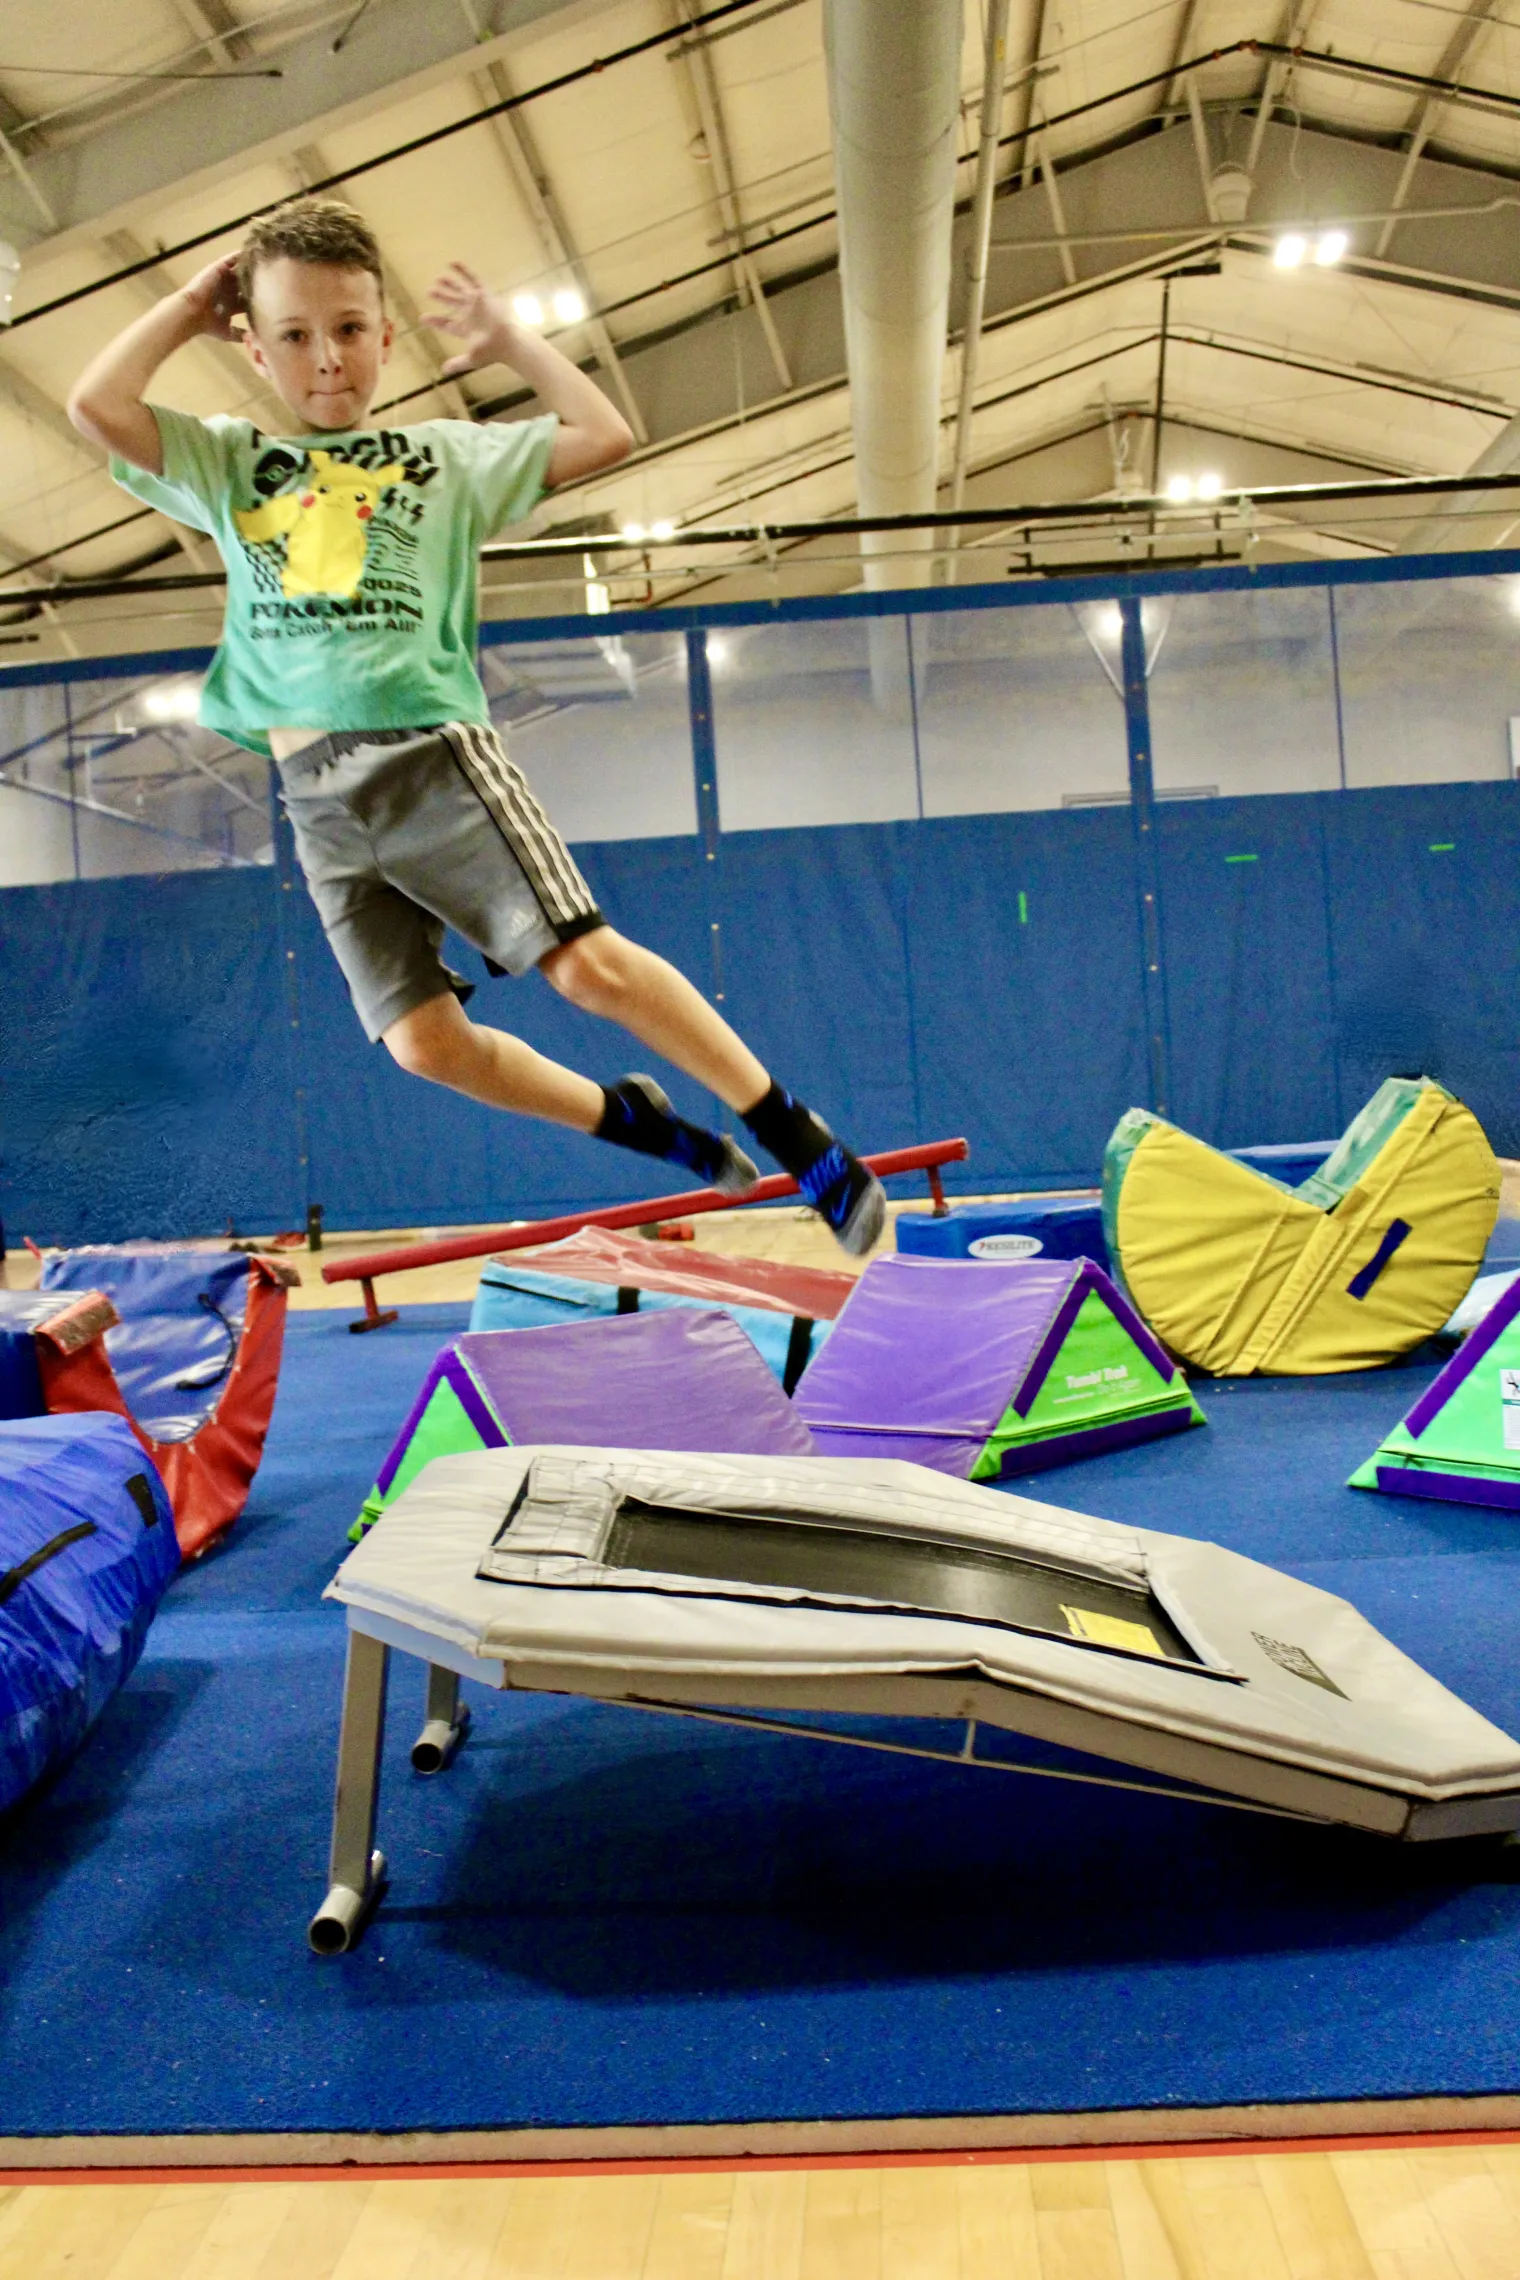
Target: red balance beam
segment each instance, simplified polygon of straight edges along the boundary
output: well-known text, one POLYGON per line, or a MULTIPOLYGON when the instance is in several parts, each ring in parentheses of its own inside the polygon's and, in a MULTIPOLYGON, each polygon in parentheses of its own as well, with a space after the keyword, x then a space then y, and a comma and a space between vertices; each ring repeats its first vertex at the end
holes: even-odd
MULTIPOLYGON (((393 1311, 381 1312, 374 1303, 373 1282, 380 1276, 552 1242, 588 1226, 627 1227, 784 1199, 800 1192, 796 1181, 784 1174, 763 1178, 744 1196, 734 1197, 710 1188, 628 1204, 599 1208, 437 1242, 417 1242, 323 1266, 322 1279, 328 1284, 357 1280, 363 1287, 367 1314, 349 1327, 366 1330, 396 1318, 393 1311)), ((970 1148, 963 1137, 878 1154, 862 1159, 881 1178, 917 1170, 928 1172, 937 1210, 944 1208, 939 1167, 968 1158, 970 1148)))

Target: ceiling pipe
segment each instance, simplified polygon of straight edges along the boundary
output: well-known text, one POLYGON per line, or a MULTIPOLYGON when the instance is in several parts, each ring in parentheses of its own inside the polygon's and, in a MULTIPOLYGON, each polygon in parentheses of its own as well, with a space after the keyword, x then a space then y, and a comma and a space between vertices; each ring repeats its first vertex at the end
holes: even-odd
MULTIPOLYGON (((839 221, 841 290, 860 516, 931 513, 937 494, 941 391, 947 339, 962 37, 962 0, 825 0, 824 31, 839 221)), ((933 527, 923 532, 906 562, 898 541, 889 560, 880 535, 862 534, 863 582, 872 589, 927 583, 932 569, 933 527)), ((901 628, 884 621, 872 629, 872 691, 879 708, 895 716, 906 709, 908 663, 901 628)))
MULTIPOLYGON (((973 406, 984 314, 991 226, 1004 96, 1006 38, 1010 0, 990 0, 986 22, 979 144, 968 261, 968 298, 964 328, 950 495, 952 510, 962 507, 969 462, 973 406)), ((958 532, 952 529, 950 537, 952 576, 955 568, 958 532)))

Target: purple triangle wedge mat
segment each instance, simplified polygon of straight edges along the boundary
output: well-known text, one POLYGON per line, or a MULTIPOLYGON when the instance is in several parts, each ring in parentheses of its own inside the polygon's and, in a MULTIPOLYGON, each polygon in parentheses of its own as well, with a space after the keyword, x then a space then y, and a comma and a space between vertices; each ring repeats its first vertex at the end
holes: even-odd
POLYGON ((1204 1423, 1182 1374, 1108 1275, 1090 1260, 950 1260, 890 1254, 872 1261, 794 1397, 821 1454, 901 1457, 965 1479, 1006 1478, 1204 1423))
POLYGON ((464 1333, 438 1354, 351 1533, 356 1538, 435 1456, 477 1449, 537 1443, 728 1454, 805 1456, 815 1453, 806 1425, 745 1333, 726 1312, 682 1309, 595 1319, 545 1328, 464 1333))

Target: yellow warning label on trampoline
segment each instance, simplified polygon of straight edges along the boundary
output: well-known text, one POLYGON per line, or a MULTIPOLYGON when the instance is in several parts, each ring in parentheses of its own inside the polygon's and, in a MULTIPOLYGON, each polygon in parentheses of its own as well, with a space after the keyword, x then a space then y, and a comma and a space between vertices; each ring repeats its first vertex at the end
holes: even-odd
POLYGON ((1163 1649, 1147 1625, 1108 1614, 1069 1606, 1062 1603, 1061 1611, 1073 1636, 1082 1641, 1117 1648, 1159 1659, 1166 1659, 1163 1649))

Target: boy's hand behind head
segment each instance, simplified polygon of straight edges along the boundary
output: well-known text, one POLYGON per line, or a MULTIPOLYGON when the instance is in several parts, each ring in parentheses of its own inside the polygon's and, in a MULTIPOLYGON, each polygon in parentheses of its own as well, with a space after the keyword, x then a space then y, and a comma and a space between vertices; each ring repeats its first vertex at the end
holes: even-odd
POLYGON ((425 311, 423 321, 432 329, 463 341, 464 349, 449 359, 442 368, 443 377, 455 377, 497 361, 511 362, 511 350, 519 332, 502 297, 492 291, 463 262, 455 262, 435 281, 429 292, 434 306, 425 311))
POLYGON ((242 337, 241 330, 233 325, 232 318, 245 313, 236 274, 238 255, 234 253, 208 264, 182 288, 180 296, 196 319, 198 333, 225 340, 237 340, 242 337))

